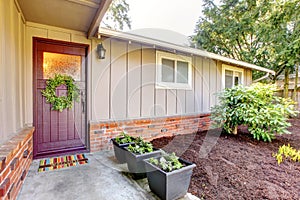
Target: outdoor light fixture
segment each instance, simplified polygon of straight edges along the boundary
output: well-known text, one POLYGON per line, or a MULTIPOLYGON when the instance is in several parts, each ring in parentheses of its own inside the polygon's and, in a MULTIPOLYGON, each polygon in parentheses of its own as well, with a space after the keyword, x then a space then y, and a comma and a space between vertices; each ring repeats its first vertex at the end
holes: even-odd
POLYGON ((97 49, 98 59, 105 59, 105 56, 106 50, 103 46, 102 43, 100 43, 97 45, 97 49))

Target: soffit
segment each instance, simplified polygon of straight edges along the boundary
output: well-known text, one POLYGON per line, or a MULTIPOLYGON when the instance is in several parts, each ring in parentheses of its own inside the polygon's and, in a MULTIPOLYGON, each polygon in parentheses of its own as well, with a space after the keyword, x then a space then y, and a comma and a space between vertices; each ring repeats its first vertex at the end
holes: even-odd
POLYGON ((112 0, 17 0, 21 10, 24 16, 26 21, 44 24, 48 25, 80 31, 88 33, 90 30, 95 28, 91 26, 99 26, 99 24, 95 24, 95 22, 100 22, 109 5, 112 0))

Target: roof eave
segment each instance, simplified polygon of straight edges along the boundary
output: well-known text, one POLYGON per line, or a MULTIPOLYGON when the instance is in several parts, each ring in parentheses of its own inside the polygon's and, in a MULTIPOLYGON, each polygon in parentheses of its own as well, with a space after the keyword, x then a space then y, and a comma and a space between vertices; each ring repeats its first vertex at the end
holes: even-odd
POLYGON ((140 36, 132 34, 116 31, 104 28, 99 28, 99 33, 102 35, 111 37, 112 36, 116 38, 134 41, 150 45, 153 45, 167 48, 172 49, 179 51, 196 55, 213 59, 218 60, 225 62, 230 63, 247 68, 268 73, 275 75, 275 71, 268 69, 252 64, 246 62, 240 61, 230 58, 225 57, 217 54, 212 53, 202 50, 184 46, 182 46, 166 42, 152 39, 147 37, 140 36))
POLYGON ((91 37, 95 36, 95 35, 98 30, 100 23, 102 20, 111 3, 112 3, 112 0, 102 0, 94 18, 90 26, 88 31, 87 38, 91 38, 91 37))

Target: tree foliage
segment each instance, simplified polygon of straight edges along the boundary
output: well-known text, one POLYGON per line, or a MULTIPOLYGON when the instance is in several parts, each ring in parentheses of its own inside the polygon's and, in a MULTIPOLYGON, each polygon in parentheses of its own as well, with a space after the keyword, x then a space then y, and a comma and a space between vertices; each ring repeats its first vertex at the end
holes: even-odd
POLYGON ((221 0, 219 5, 214 4, 214 0, 204 0, 204 4, 203 17, 200 17, 196 27, 196 34, 192 38, 193 42, 200 48, 225 56, 251 63, 277 71, 274 80, 286 68, 290 68, 293 70, 295 66, 299 65, 300 59, 300 25, 299 21, 300 13, 300 0, 221 0))
POLYGON ((257 83, 247 87, 241 86, 237 86, 233 88, 226 88, 224 92, 220 93, 219 98, 220 103, 212 108, 212 119, 217 127, 222 127, 228 133, 232 133, 236 134, 237 126, 240 125, 247 125, 248 129, 255 139, 259 140, 270 141, 275 137, 276 134, 290 133, 286 130, 291 124, 287 122, 289 116, 294 116, 297 112, 294 108, 294 102, 289 99, 287 99, 275 96, 276 86, 268 84, 257 83))
POLYGON ((125 1, 127 0, 113 0, 102 22, 102 24, 106 27, 111 29, 122 30, 124 29, 124 26, 127 26, 130 30, 131 26, 131 22, 130 18, 128 14, 129 10, 129 4, 125 1))

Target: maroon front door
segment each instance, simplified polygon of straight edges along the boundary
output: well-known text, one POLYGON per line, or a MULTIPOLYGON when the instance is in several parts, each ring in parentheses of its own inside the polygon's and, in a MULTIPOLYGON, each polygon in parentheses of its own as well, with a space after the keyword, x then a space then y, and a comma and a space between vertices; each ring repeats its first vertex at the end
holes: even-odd
MULTIPOLYGON (((34 158, 38 158, 77 152, 82 152, 87 151, 88 145, 86 134, 87 134, 86 100, 86 58, 88 49, 88 45, 64 42, 40 38, 34 38, 33 41, 33 92, 33 104, 34 111, 33 118, 33 122, 36 129, 33 137, 34 143, 33 151, 34 153, 34 158), (78 102, 74 101, 72 109, 64 109, 62 112, 51 110, 51 104, 47 103, 45 97, 42 96, 41 91, 46 88, 46 81, 54 76, 56 74, 71 75, 80 89, 80 97, 78 102)), ((56 93, 57 96, 67 95, 66 85, 57 86, 56 93)))

